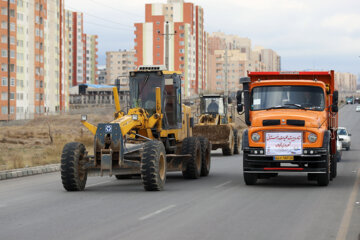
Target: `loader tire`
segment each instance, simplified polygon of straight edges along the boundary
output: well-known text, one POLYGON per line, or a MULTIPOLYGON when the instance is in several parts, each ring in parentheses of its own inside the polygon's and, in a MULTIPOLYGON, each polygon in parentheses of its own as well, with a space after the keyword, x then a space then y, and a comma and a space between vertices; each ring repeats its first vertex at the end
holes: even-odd
POLYGON ((167 165, 166 164, 166 153, 165 148, 162 142, 155 140, 145 143, 145 144, 141 161, 141 176, 142 182, 146 191, 159 191, 163 190, 166 180, 167 165))
POLYGON ((240 136, 238 132, 238 130, 234 130, 234 142, 235 140, 234 149, 234 154, 240 154, 240 136))
POLYGON ((202 159, 201 172, 200 176, 208 176, 210 171, 211 165, 211 144, 208 139, 203 137, 199 137, 199 138, 201 145, 201 157, 202 159))
POLYGON ((222 150, 224 156, 230 156, 234 154, 235 140, 233 135, 231 135, 229 146, 223 147, 222 150))
POLYGON ((65 145, 62 152, 61 161, 61 176, 63 187, 68 191, 84 191, 87 179, 87 171, 84 167, 85 161, 84 156, 85 158, 85 152, 86 150, 84 145, 80 143, 74 142, 65 145))
POLYGON ((200 177, 201 173, 202 165, 201 148, 201 144, 199 138, 195 137, 188 137, 190 138, 185 138, 182 144, 182 148, 181 153, 185 155, 187 155, 188 154, 192 156, 186 161, 184 163, 182 171, 183 177, 186 179, 197 179, 200 177))

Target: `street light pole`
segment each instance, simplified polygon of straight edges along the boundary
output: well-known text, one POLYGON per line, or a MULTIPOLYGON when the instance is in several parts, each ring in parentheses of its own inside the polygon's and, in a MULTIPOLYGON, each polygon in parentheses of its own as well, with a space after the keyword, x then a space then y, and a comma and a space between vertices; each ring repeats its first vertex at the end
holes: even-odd
POLYGON ((169 68, 169 60, 170 50, 169 46, 170 42, 170 36, 173 36, 177 34, 177 33, 175 30, 174 33, 169 33, 169 23, 167 20, 165 27, 165 34, 161 34, 161 33, 159 30, 158 33, 160 35, 165 36, 165 63, 167 70, 171 70, 169 68))

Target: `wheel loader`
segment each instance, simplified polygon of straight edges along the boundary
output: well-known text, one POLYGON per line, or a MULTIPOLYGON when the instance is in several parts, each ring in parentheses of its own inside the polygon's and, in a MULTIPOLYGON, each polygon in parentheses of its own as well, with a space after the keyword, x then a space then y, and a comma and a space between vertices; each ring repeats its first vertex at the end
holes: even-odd
POLYGON ((121 112, 117 87, 113 88, 116 110, 113 121, 106 123, 101 123, 96 126, 87 121, 87 116, 82 116, 81 122, 94 136, 94 156, 89 155, 82 143, 68 143, 64 147, 61 159, 61 175, 63 186, 67 191, 84 191, 88 175, 114 176, 119 179, 128 178, 135 175, 140 175, 145 191, 158 191, 163 190, 167 172, 180 171, 185 179, 196 179, 202 176, 208 176, 210 169, 210 143, 205 137, 194 137, 192 132, 194 123, 190 108, 182 104, 181 89, 181 72, 166 71, 162 66, 142 66, 136 71, 130 72, 130 108, 127 113, 121 112))
POLYGON ((230 102, 228 97, 223 95, 213 94, 206 95, 200 95, 200 114, 198 122, 199 123, 194 126, 193 131, 194 136, 201 136, 207 138, 210 142, 212 146, 212 150, 215 150, 221 148, 223 153, 223 155, 227 156, 235 154, 239 154, 240 140, 240 136, 235 126, 233 118, 234 116, 234 108, 230 107, 231 110, 229 114, 229 104, 230 102))

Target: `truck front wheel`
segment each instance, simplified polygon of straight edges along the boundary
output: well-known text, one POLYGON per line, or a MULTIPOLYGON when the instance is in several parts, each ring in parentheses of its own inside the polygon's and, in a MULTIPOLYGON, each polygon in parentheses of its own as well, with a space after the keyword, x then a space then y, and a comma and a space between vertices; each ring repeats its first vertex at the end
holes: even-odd
POLYGON ((329 144, 326 158, 326 164, 325 162, 326 172, 324 173, 318 174, 317 177, 317 182, 319 186, 328 186, 328 185, 330 181, 330 177, 331 161, 330 150, 330 146, 329 144), (330 167, 329 165, 330 163, 330 167))
POLYGON ((256 173, 244 173, 244 180, 246 185, 255 185, 257 181, 258 177, 256 173))

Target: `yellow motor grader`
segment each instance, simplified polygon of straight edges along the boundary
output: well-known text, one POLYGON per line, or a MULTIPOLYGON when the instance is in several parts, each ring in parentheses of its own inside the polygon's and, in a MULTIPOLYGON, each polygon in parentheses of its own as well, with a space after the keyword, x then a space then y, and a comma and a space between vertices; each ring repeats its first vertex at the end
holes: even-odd
POLYGON ((94 156, 88 155, 84 145, 80 143, 68 143, 64 147, 61 159, 61 177, 64 188, 68 191, 81 191, 85 189, 88 174, 92 175, 109 176, 115 175, 119 179, 127 178, 134 175, 140 175, 145 191, 159 191, 163 189, 166 179, 166 173, 172 171, 182 171, 183 178, 190 179, 196 179, 202 176, 208 176, 210 169, 210 143, 205 137, 193 137, 192 132, 194 121, 191 115, 191 109, 182 104, 181 89, 181 72, 172 72, 164 70, 161 66, 144 66, 130 73, 130 109, 127 114, 121 111, 117 87, 113 89, 116 109, 113 122, 101 123, 95 126, 88 122, 86 116, 82 116, 82 122, 94 135, 94 156))
POLYGON ((229 104, 230 102, 228 97, 223 95, 215 94, 209 94, 205 95, 200 95, 200 114, 198 124, 193 128, 193 132, 194 136, 201 136, 209 139, 212 146, 212 150, 215 150, 219 148, 222 148, 223 155, 227 156, 235 154, 239 154, 240 144, 240 136, 237 129, 235 128, 234 117, 234 107, 230 107, 231 110, 229 114, 229 104))

